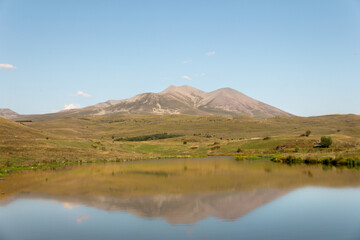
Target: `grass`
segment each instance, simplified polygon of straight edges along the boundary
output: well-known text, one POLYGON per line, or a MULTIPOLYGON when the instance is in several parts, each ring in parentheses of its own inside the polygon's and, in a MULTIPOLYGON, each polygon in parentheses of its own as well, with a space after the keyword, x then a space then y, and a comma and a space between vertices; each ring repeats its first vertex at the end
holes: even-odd
POLYGON ((110 162, 162 158, 182 158, 204 156, 218 156, 222 155, 237 156, 246 156, 250 158, 275 156, 281 159, 291 155, 304 159, 342 158, 351 159, 357 159, 360 155, 360 116, 354 115, 335 115, 305 118, 295 117, 278 117, 266 119, 257 119, 249 117, 205 116, 173 115, 151 116, 133 115, 121 115, 112 117, 92 116, 84 118, 67 118, 44 121, 39 121, 18 123, 0 118, 0 170, 2 174, 18 167, 29 168, 41 168, 55 164, 62 164, 83 162, 110 161, 110 162), (320 141, 321 136, 331 136, 333 143, 329 149, 316 149, 312 147, 320 141), (311 135, 307 137, 302 136, 309 128, 311 135), (120 138, 126 141, 113 141, 120 138))
POLYGON ((360 117, 356 115, 335 115, 305 118, 297 117, 279 117, 264 119, 257 119, 245 116, 241 117, 207 116, 173 115, 151 115, 147 116, 139 115, 121 115, 109 117, 95 116, 87 117, 87 121, 82 118, 67 118, 45 121, 40 121, 28 123, 23 123, 27 126, 58 135, 71 137, 103 139, 120 138, 131 137, 143 135, 157 134, 167 132, 189 136, 200 135, 200 137, 212 136, 225 139, 236 139, 263 138, 267 137, 288 135, 299 136, 309 129, 311 129, 313 135, 319 136, 335 134, 340 134, 348 136, 360 137, 360 117))

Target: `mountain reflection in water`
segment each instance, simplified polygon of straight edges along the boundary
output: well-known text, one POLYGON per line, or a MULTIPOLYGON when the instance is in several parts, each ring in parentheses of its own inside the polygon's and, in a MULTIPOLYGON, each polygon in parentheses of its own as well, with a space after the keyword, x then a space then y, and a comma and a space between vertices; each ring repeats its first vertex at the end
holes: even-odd
POLYGON ((132 213, 134 215, 146 218, 162 218, 172 224, 193 224, 200 220, 205 219, 210 217, 214 217, 225 220, 234 220, 248 213, 254 209, 274 200, 284 195, 288 191, 275 189, 258 189, 250 191, 224 192, 216 193, 191 194, 187 195, 162 195, 140 196, 128 198, 108 196, 94 197, 68 196, 69 197, 40 194, 24 193, 17 195, 5 202, 9 203, 16 199, 53 199, 62 203, 64 208, 71 209, 75 206, 84 205, 111 212, 119 211, 132 213))
MULTIPOLYGON (((360 171, 343 168, 325 168, 321 165, 311 166, 302 165, 290 166, 263 161, 251 162, 237 162, 231 158, 220 158, 200 159, 175 159, 116 164, 99 164, 78 166, 50 171, 31 171, 13 175, 0 182, 0 192, 4 193, 0 198, 0 239, 22 239, 21 234, 17 235, 11 231, 21 221, 31 236, 38 237, 36 231, 46 231, 36 224, 50 224, 51 229, 63 228, 69 221, 77 225, 86 226, 91 223, 111 225, 110 221, 116 220, 127 226, 130 220, 147 228, 151 225, 148 219, 155 224, 160 220, 170 224, 165 229, 176 231, 170 227, 185 226, 191 228, 185 235, 176 235, 179 239, 194 237, 192 227, 211 226, 208 222, 217 219, 228 225, 221 225, 224 231, 241 231, 238 225, 241 221, 243 226, 253 224, 274 234, 274 238, 269 235, 261 236, 270 239, 282 239, 274 229, 281 232, 285 230, 274 224, 294 225, 299 224, 320 229, 333 221, 337 223, 331 231, 340 230, 327 237, 330 239, 343 231, 347 230, 349 235, 341 235, 341 239, 355 239, 359 231, 347 229, 354 224, 360 223, 360 208, 356 202, 360 202, 360 171), (251 219, 258 214, 257 221, 269 220, 264 226, 258 226, 251 219), (47 221, 45 215, 52 213, 56 215, 47 221), (325 206, 329 212, 319 212, 325 206), (225 230, 234 224, 237 228, 225 230), (289 216, 299 214, 299 219, 289 216), (139 217, 135 220, 128 215, 139 217), (65 218, 65 214, 75 214, 65 218), (94 216, 101 215, 101 219, 94 216)), ((141 237, 136 231, 129 233, 128 237, 150 239, 149 235, 141 237)), ((107 231, 114 234, 121 229, 114 226, 107 231)), ((68 231, 79 234, 86 234, 78 229, 68 231)), ((250 239, 258 233, 253 232, 245 239, 250 239)), ((213 239, 216 234, 200 237, 213 239)), ((323 237, 315 234, 306 237, 311 240, 313 236, 323 237)), ((97 239, 94 234, 88 239, 97 239)), ((289 239, 287 233, 283 239, 289 239)), ((244 236, 244 229, 239 236, 244 236)), ((129 230, 135 226, 128 226, 129 230)))

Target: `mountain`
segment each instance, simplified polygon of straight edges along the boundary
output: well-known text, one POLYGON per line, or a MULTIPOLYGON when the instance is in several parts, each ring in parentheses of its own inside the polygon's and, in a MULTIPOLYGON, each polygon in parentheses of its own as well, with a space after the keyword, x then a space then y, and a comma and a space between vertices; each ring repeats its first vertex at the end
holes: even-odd
POLYGON ((10 109, 6 108, 0 108, 0 117, 8 119, 14 119, 20 116, 19 114, 15 112, 10 109))
POLYGON ((181 86, 171 86, 159 93, 143 93, 128 99, 120 100, 112 100, 83 108, 79 109, 66 110, 51 114, 22 116, 21 118, 27 118, 32 120, 49 119, 53 119, 63 117, 79 117, 89 115, 106 115, 129 114, 142 114, 146 115, 153 114, 177 114, 200 115, 231 115, 236 116, 245 115, 260 118, 279 116, 292 116, 291 114, 247 96, 240 92, 230 88, 223 88, 210 92, 205 92, 187 85, 181 86))
POLYGON ((291 116, 292 115, 281 110, 251 98, 231 88, 224 88, 216 90, 212 92, 205 92, 190 86, 185 85, 180 87, 171 86, 159 93, 144 93, 128 99, 117 101, 110 101, 85 108, 83 109, 98 111, 94 114, 101 115, 111 115, 115 113, 151 114, 179 114, 202 115, 246 115, 256 117, 271 117, 281 115, 291 116))

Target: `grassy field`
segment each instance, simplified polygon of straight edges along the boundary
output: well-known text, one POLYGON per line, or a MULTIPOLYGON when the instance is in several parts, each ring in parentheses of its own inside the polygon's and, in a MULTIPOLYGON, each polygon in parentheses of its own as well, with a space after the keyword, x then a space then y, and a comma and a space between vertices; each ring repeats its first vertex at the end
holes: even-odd
POLYGON ((122 115, 109 117, 96 116, 81 118, 67 118, 45 121, 18 123, 0 118, 0 171, 2 175, 11 170, 27 168, 40 168, 82 162, 111 161, 120 161, 161 158, 178 158, 223 155, 250 157, 266 156, 285 157, 290 155, 304 159, 308 157, 319 159, 329 157, 335 158, 339 157, 360 158, 360 116, 354 115, 335 115, 303 118, 299 117, 278 117, 266 119, 259 119, 247 117, 201 116, 177 115, 148 116, 137 115, 122 115), (181 135, 180 137, 143 141, 114 141, 118 139, 131 139, 138 137, 163 133, 181 135), (321 136, 332 136, 333 144, 330 148, 320 149, 313 147, 320 140, 321 136), (308 130, 312 130, 309 137, 301 136, 308 130))

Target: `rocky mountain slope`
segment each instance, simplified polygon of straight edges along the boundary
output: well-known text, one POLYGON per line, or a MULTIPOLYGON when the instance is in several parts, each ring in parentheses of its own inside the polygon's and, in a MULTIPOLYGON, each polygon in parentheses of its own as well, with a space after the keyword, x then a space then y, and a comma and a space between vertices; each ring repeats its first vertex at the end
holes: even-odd
POLYGON ((7 108, 0 108, 0 117, 8 119, 14 119, 20 116, 19 114, 7 108))
POLYGON ((205 92, 190 86, 185 85, 183 86, 171 86, 159 93, 143 93, 128 99, 120 100, 112 100, 83 108, 79 109, 73 109, 50 114, 22 116, 23 119, 27 118, 32 120, 53 119, 63 117, 78 117, 90 115, 101 115, 136 114, 142 114, 146 115, 153 114, 177 114, 200 115, 227 115, 238 116, 245 115, 260 118, 264 118, 278 116, 291 116, 291 114, 247 96, 240 92, 230 88, 223 88, 210 92, 205 92))
POLYGON ((92 110, 98 115, 110 115, 116 113, 151 114, 179 114, 202 115, 246 115, 256 117, 271 117, 281 115, 291 116, 291 114, 251 98, 231 88, 224 88, 216 90, 212 92, 205 92, 190 86, 171 86, 159 93, 144 93, 128 99, 116 101, 110 101, 85 108, 79 111, 88 110, 92 110))

